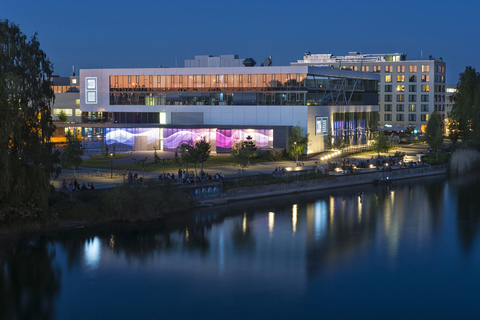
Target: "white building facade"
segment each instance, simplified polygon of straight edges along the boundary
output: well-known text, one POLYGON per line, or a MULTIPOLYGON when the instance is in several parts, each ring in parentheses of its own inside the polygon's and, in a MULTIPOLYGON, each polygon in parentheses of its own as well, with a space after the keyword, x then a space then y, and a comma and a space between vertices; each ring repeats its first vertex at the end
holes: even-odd
MULTIPOLYGON (((213 67, 114 69, 80 69, 80 108, 82 112, 82 123, 73 128, 66 128, 81 136, 85 148, 98 148, 102 145, 115 146, 116 150, 175 150, 180 143, 205 138, 212 146, 212 152, 228 152, 236 141, 252 137, 259 148, 286 148, 290 128, 299 125, 305 133, 309 133, 311 142, 308 148, 308 153, 325 151, 325 137, 330 134, 335 138, 342 136, 349 145, 367 144, 369 134, 376 129, 378 118, 378 74, 308 66, 250 67, 213 67)), ((197 63, 193 60, 187 63, 197 63)))

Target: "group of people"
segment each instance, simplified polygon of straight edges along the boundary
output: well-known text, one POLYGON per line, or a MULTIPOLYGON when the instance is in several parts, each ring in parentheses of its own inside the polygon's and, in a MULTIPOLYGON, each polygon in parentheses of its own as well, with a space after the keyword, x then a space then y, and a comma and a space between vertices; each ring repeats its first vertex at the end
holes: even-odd
POLYGON ((284 174, 285 174, 286 171, 284 167, 283 168, 277 167, 276 167, 272 174, 274 176, 280 176, 284 174))
MULTIPOLYGON (((213 175, 209 174, 202 170, 199 175, 195 177, 195 175, 193 171, 187 172, 187 171, 180 168, 178 171, 178 177, 176 180, 174 174, 166 174, 165 178, 171 179, 175 181, 179 181, 183 184, 188 183, 200 182, 215 181, 223 180, 225 177, 223 173, 222 172, 218 173, 216 173, 213 175)), ((162 179, 162 175, 160 175, 158 179, 162 179)))
POLYGON ((94 190, 95 188, 93 182, 91 183, 86 183, 88 184, 82 183, 80 186, 80 184, 75 177, 70 183, 67 183, 66 179, 63 179, 62 184, 62 191, 65 192, 81 191, 88 190, 94 190))

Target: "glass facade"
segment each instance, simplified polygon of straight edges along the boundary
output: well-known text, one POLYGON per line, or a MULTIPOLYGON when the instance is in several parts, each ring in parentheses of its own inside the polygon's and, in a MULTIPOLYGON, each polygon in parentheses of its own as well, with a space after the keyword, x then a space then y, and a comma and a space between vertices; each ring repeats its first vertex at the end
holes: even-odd
POLYGON ((200 75, 130 76, 110 76, 110 105, 315 105, 348 104, 354 105, 377 104, 377 81, 303 74, 287 74, 238 74, 200 75))

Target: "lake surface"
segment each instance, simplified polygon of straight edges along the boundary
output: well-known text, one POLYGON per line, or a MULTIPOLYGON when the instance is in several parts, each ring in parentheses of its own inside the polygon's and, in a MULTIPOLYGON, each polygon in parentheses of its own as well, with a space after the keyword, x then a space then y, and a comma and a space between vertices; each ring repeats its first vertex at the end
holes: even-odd
POLYGON ((165 224, 117 225, 69 230, 18 241, 3 241, 0 250, 0 319, 337 319, 472 319, 480 317, 480 177, 476 175, 447 180, 442 177, 394 182, 391 186, 366 186, 270 198, 199 210, 183 218, 165 224))

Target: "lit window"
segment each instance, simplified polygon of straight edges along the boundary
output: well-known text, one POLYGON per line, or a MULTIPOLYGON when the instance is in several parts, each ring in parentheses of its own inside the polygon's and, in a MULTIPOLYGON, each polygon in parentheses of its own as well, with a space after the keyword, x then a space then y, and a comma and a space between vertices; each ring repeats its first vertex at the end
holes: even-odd
POLYGON ((390 75, 385 75, 385 81, 386 83, 391 82, 392 82, 392 76, 390 75))
POLYGON ((403 75, 397 75, 397 82, 404 82, 405 76, 403 75))
POLYGON ((369 66, 362 66, 361 69, 361 71, 366 72, 370 71, 369 70, 369 66))
POLYGON ((412 73, 417 72, 417 66, 415 65, 410 65, 409 68, 409 72, 412 73))
POLYGON ((416 104, 409 104, 409 112, 416 112, 416 104))
POLYGON ((396 97, 396 101, 399 102, 404 102, 404 95, 402 94, 398 94, 396 97))
POLYGON ((421 78, 421 82, 429 82, 429 75, 422 75, 421 78))
POLYGON ((424 92, 429 92, 429 85, 422 85, 421 87, 421 91, 424 92))
POLYGON ((72 84, 77 84, 77 79, 72 79, 72 84))
POLYGON ((405 86, 403 85, 397 85, 396 90, 398 92, 404 92, 405 90, 405 86))
POLYGON ((429 65, 422 65, 422 72, 429 72, 429 65))
POLYGON ((373 71, 376 72, 380 72, 381 70, 381 66, 373 66, 373 71))
POLYGON ((405 66, 403 65, 397 65, 397 73, 404 73, 405 71, 405 66))
POLYGON ((80 106, 80 99, 75 99, 75 106, 80 106))
POLYGON ((393 73, 393 66, 389 65, 391 66, 385 66, 385 72, 391 73, 392 71, 393 73))
POLYGON ((159 124, 166 124, 166 112, 160 112, 159 115, 159 124))

